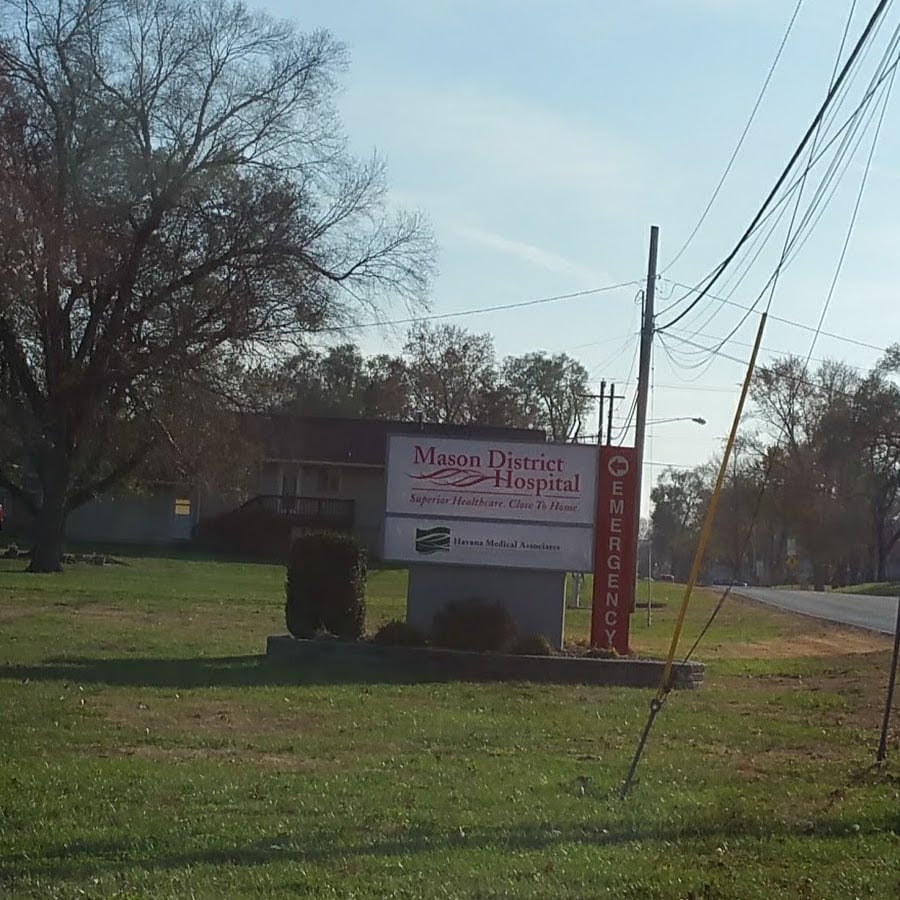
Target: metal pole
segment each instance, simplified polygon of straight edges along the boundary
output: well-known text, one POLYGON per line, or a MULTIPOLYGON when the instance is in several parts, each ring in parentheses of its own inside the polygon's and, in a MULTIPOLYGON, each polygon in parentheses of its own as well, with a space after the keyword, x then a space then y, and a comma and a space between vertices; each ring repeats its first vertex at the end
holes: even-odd
POLYGON ((598 431, 597 443, 599 447, 603 442, 603 428, 604 406, 606 384, 606 380, 602 380, 600 389, 599 398, 598 431))
POLYGON ((640 344, 640 358, 637 391, 637 404, 635 430, 635 446, 637 453, 636 492, 635 501, 635 531, 633 537, 636 560, 640 527, 640 515, 642 492, 642 475, 646 427, 652 341, 654 330, 654 310, 655 284, 657 276, 657 264, 659 228, 651 225, 647 281, 644 300, 642 326, 640 344))
POLYGON ((898 598, 898 608, 895 629, 893 653, 889 679, 887 697, 879 746, 877 754, 877 762, 883 762, 886 757, 887 740, 896 676, 898 665, 898 654, 900 654, 900 598, 898 598))
POLYGON ((606 441, 607 445, 611 445, 613 426, 613 417, 615 398, 615 385, 613 382, 610 386, 609 401, 609 407, 608 412, 606 441))

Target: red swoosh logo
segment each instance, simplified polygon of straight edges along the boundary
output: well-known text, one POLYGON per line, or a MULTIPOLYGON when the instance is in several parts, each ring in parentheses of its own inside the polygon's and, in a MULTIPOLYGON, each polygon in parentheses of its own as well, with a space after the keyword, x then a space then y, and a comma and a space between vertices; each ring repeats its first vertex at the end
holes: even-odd
POLYGON ((494 476, 484 474, 478 470, 452 467, 444 467, 429 471, 418 473, 408 473, 412 479, 446 487, 467 488, 492 480, 494 476))

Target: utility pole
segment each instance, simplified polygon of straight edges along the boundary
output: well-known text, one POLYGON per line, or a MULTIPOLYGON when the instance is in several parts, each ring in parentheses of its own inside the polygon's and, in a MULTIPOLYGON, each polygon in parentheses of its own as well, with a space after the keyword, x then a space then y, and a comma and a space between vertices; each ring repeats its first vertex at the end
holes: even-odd
POLYGON ((659 231, 658 226, 652 225, 650 231, 650 242, 647 281, 644 299, 640 349, 635 432, 635 444, 637 459, 635 510, 635 531, 634 535, 635 561, 637 570, 640 527, 640 513, 642 493, 642 479, 650 373, 651 351, 654 328, 654 303, 657 272, 658 241, 659 231))
POLYGON ((614 409, 616 400, 626 399, 624 395, 617 395, 615 392, 615 383, 610 384, 609 399, 609 404, 607 424, 606 445, 610 447, 613 437, 613 421, 614 409))
POLYGON ((616 397, 615 390, 615 385, 613 382, 610 386, 608 417, 606 441, 607 445, 610 445, 612 440, 613 422, 613 414, 616 397))
POLYGON ((591 395, 595 397, 599 396, 598 427, 597 443, 599 447, 603 442, 603 428, 604 404, 606 385, 606 381, 602 379, 599 395, 591 395))

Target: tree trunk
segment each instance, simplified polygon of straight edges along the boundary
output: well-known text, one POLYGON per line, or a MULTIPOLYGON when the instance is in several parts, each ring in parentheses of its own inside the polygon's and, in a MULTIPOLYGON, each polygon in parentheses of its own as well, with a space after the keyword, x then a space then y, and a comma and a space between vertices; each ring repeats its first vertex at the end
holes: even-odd
POLYGON ((65 500, 65 491, 60 485, 50 489, 45 489, 42 505, 35 517, 32 556, 28 571, 38 573, 56 572, 61 571, 66 517, 65 500))
POLYGON ((814 590, 818 592, 824 592, 825 588, 826 572, 826 566, 824 563, 816 561, 813 565, 813 570, 814 590))
POLYGON ((886 564, 890 548, 884 546, 884 543, 880 538, 877 545, 875 581, 880 582, 886 581, 886 564))

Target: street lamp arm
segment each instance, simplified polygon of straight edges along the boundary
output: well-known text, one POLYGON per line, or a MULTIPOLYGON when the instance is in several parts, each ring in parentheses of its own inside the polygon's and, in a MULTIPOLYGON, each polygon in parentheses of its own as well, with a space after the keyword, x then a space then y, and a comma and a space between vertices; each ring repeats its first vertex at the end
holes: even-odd
POLYGON ((698 416, 694 417, 690 416, 682 416, 680 417, 674 417, 652 420, 647 423, 649 425, 655 425, 683 421, 690 421, 700 425, 705 425, 707 421, 703 418, 698 416))

